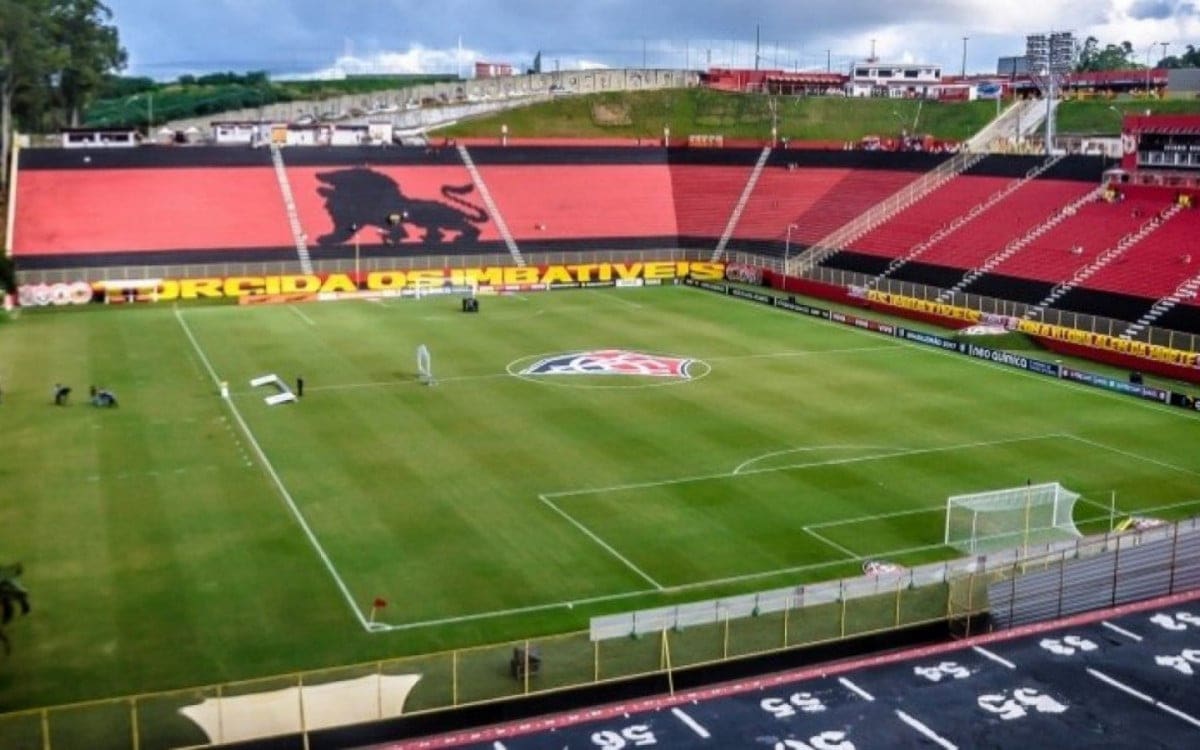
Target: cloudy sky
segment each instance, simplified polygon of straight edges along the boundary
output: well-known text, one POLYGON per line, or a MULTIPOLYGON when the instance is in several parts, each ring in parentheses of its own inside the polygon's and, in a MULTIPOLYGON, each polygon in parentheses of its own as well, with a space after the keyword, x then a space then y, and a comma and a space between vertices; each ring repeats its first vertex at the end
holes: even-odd
MULTIPOLYGON (((961 64, 965 36, 969 72, 994 72, 997 56, 1022 53, 1025 33, 1071 29, 1081 38, 1094 35, 1103 43, 1131 40, 1142 63, 1152 43, 1170 42, 1169 55, 1188 43, 1200 45, 1200 0, 737 0, 334 0, 107 0, 129 54, 129 74, 167 79, 185 72, 266 69, 275 75, 356 72, 466 72, 479 59, 529 66, 538 50, 543 52, 543 69, 625 65, 666 67, 753 66, 756 25, 760 30, 761 67, 824 68, 827 51, 836 70, 868 55, 874 42, 878 57, 887 61, 938 63, 955 72, 961 64)), ((1161 46, 1152 47, 1152 62, 1161 57, 1161 46)))

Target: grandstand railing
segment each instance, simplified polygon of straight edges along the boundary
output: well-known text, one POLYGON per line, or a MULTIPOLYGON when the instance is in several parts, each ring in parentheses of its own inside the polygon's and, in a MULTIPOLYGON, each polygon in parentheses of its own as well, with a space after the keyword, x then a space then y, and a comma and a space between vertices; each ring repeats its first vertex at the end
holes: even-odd
MULTIPOLYGON (((962 292, 955 292, 939 287, 884 277, 873 284, 873 288, 879 291, 931 301, 936 301, 985 313, 1015 317, 1022 317, 1036 305, 962 292)), ((1118 337, 1131 326, 1132 322, 1055 308, 1045 308, 1040 315, 1040 322, 1118 337)), ((1191 352, 1200 351, 1200 335, 1168 329, 1148 327, 1130 338, 1134 340, 1191 352)), ((831 285, 847 287, 851 286, 866 287, 876 279, 876 275, 820 266, 804 271, 801 277, 831 285)), ((782 273, 782 259, 737 252, 729 254, 728 262, 752 265, 782 273)))
MULTIPOLYGON (((49 750, 84 747, 94 750, 158 750, 206 747, 234 739, 234 710, 216 722, 216 736, 210 739, 179 713, 181 709, 211 699, 219 718, 227 700, 295 689, 295 733, 316 731, 304 718, 318 713, 308 689, 370 678, 421 676, 404 700, 402 716, 411 716, 653 675, 669 675, 675 670, 886 632, 898 628, 939 622, 964 623, 989 611, 988 586, 1025 574, 1156 542, 1177 540, 1165 565, 1173 571, 1178 561, 1195 559, 1195 541, 1200 517, 1173 524, 1065 540, 927 565, 884 575, 798 587, 810 596, 787 597, 779 608, 747 612, 745 617, 720 616, 703 624, 684 626, 664 620, 622 639, 594 640, 588 631, 234 682, 100 700, 0 714, 0 746, 10 750, 49 750), (540 671, 512 676, 513 653, 528 654, 534 646, 542 662, 540 671)), ((393 702, 368 689, 358 702, 377 707, 377 719, 397 715, 384 707, 393 702)), ((1170 575, 1158 596, 1184 590, 1192 578, 1170 575)))

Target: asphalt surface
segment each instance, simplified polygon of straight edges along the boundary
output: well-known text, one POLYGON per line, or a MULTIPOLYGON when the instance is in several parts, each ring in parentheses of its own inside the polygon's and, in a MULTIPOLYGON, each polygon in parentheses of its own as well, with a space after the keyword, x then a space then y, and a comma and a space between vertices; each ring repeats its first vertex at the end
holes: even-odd
POLYGON ((728 684, 701 690, 382 746, 391 750, 456 747, 474 750, 620 750, 645 747, 800 750, 864 750, 871 748, 993 748, 1011 750, 1038 748, 1200 748, 1200 591, 1187 595, 936 646, 728 684))

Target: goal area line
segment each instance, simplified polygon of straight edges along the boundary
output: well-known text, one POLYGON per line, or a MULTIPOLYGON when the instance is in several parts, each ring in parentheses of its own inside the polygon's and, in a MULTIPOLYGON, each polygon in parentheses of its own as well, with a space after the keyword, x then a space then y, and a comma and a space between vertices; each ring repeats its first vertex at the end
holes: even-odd
MULTIPOLYGON (((679 593, 837 567, 866 557, 860 555, 845 557, 854 550, 836 545, 843 557, 815 563, 665 586, 638 568, 638 577, 651 584, 652 588, 633 588, 609 594, 407 622, 369 621, 366 608, 358 606, 356 598, 300 509, 232 398, 226 400, 226 405, 252 448, 258 460, 359 624, 369 634, 451 625, 669 593, 679 593)), ((1049 439, 1069 439, 1159 466, 1200 476, 1200 472, 1195 472, 1062 432, 910 450, 890 450, 885 453, 761 468, 748 468, 743 464, 735 471, 674 478, 662 480, 546 493, 538 496, 576 527, 587 528, 551 500, 600 493, 753 476, 758 474, 824 466, 838 465, 1049 439)), ((810 530, 875 521, 890 517, 930 512, 943 506, 869 515, 807 525, 804 531, 817 538, 810 530)), ((176 307, 175 318, 215 387, 219 385, 220 378, 180 310, 176 307)), ((944 547, 941 543, 880 553, 877 557, 898 556, 928 551, 944 547)), ((628 568, 631 564, 610 544, 589 530, 588 535, 609 554, 616 554, 628 568)), ((1200 504, 1200 499, 1174 505, 1142 509, 1146 512, 1200 504)), ((346 387, 380 387, 385 383, 351 384, 346 387)), ((503 376, 497 373, 478 376, 464 376, 464 380, 503 376)), ((1090 504, 1109 510, 1108 506, 1084 499, 1090 504)))

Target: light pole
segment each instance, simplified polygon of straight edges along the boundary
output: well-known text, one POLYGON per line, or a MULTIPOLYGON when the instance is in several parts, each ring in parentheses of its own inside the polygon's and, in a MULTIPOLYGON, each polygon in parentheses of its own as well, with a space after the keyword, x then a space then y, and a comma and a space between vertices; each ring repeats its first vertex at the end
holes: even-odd
POLYGON ((788 274, 789 268, 790 246, 790 239, 792 231, 799 227, 794 223, 792 223, 787 226, 785 239, 785 249, 783 271, 785 278, 788 274))
POLYGON ((961 76, 965 78, 966 74, 967 41, 969 41, 969 36, 963 36, 962 38, 963 46, 962 57, 961 76))
POLYGON ((1155 41, 1149 44, 1147 48, 1146 59, 1146 95, 1148 99, 1151 94, 1151 67, 1150 63, 1151 55, 1154 46, 1165 43, 1155 41))

